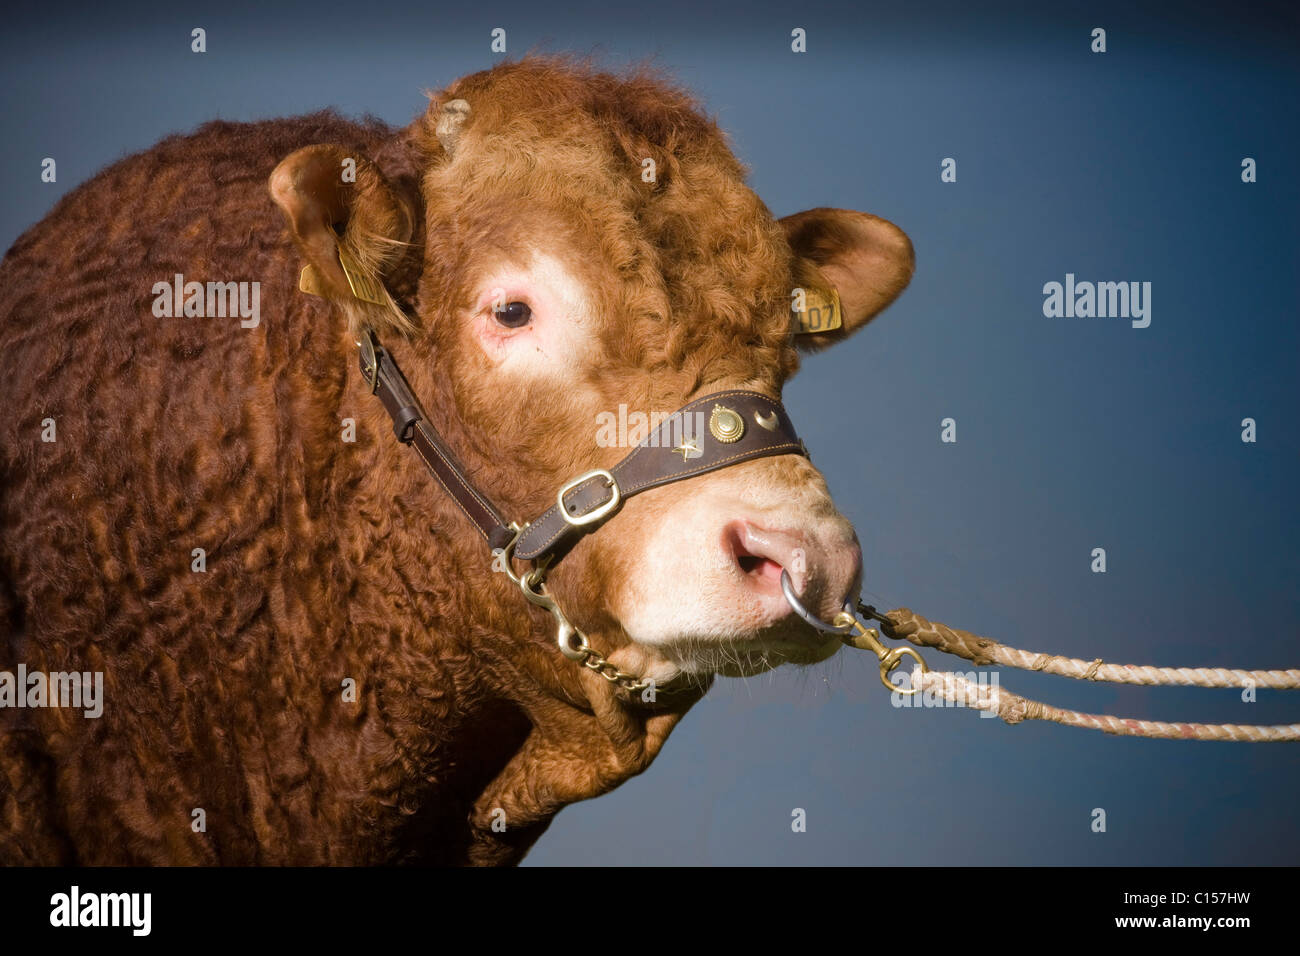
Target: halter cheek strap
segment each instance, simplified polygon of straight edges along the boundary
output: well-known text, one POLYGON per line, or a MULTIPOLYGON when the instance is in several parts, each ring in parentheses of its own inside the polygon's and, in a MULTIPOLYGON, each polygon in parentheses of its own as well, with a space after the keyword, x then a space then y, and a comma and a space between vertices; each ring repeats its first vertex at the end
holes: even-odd
POLYGON ((426 467, 493 549, 503 548, 514 537, 514 532, 489 500, 476 489, 464 474, 463 468, 432 425, 391 354, 378 343, 372 331, 366 330, 359 344, 359 360, 363 380, 372 393, 378 396, 393 423, 394 434, 400 442, 411 445, 420 456, 426 467))

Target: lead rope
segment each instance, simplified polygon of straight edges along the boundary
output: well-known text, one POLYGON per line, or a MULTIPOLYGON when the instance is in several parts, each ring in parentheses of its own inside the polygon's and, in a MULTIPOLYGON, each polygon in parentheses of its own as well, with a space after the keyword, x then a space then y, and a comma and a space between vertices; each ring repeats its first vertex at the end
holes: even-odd
POLYGON ((1071 726, 1097 730, 1113 735, 1171 739, 1206 740, 1248 742, 1287 742, 1300 740, 1300 724, 1266 726, 1229 724, 1175 723, 1124 718, 1102 714, 1090 714, 1056 707, 1022 697, 997 687, 974 684, 956 673, 927 671, 920 674, 918 683, 922 690, 950 701, 994 713, 1010 725, 1025 720, 1045 720, 1071 726))
POLYGON ((1300 670, 1252 671, 1209 668, 1166 668, 1109 664, 1028 652, 929 620, 904 607, 886 614, 863 602, 848 603, 829 625, 803 607, 787 571, 782 571, 781 590, 794 611, 815 629, 839 635, 846 645, 875 653, 879 662, 881 682, 892 692, 907 696, 927 693, 956 705, 992 712, 1009 724, 1035 719, 1102 731, 1112 735, 1175 739, 1263 742, 1300 741, 1300 724, 1268 726, 1151 721, 1079 712, 1034 701, 994 686, 976 683, 957 673, 931 671, 914 647, 886 647, 875 628, 868 627, 864 621, 875 619, 887 636, 959 656, 980 665, 997 664, 1081 679, 1140 684, 1287 689, 1300 689, 1300 670), (906 655, 916 662, 910 686, 894 685, 888 677, 906 655))
POLYGON ((887 636, 961 657, 981 666, 994 664, 1078 679, 1153 686, 1164 685, 1233 688, 1252 686, 1273 689, 1300 689, 1300 669, 1263 671, 1216 668, 1180 668, 1139 665, 1107 664, 1100 659, 1088 661, 1015 649, 997 641, 931 621, 907 608, 894 609, 886 615, 859 600, 856 608, 865 618, 878 620, 887 636))
MULTIPOLYGON (((1043 720, 1117 735, 1170 739, 1264 742, 1300 741, 1300 724, 1266 726, 1151 721, 1074 711, 1031 700, 994 686, 975 683, 956 673, 931 671, 912 648, 889 649, 880 644, 876 631, 847 609, 835 618, 836 626, 850 629, 843 639, 852 647, 874 651, 880 660, 882 680, 894 691, 905 694, 929 693, 950 702, 992 712, 1012 726, 1025 720, 1043 720), (887 676, 905 653, 918 661, 910 688, 892 686, 887 676)), ((927 619, 904 607, 884 614, 858 600, 857 609, 862 617, 877 620, 887 636, 959 656, 981 666, 995 664, 1086 680, 1149 685, 1176 685, 1210 687, 1300 689, 1300 670, 1261 671, 1212 668, 1165 668, 1140 665, 1118 665, 1028 652, 927 619)))

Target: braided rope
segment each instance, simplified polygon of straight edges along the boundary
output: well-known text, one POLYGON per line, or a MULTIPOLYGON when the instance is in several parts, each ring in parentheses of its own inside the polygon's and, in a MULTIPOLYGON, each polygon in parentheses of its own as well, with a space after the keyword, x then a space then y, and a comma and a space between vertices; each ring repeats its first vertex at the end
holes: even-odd
POLYGON ((1056 707, 1022 697, 995 686, 975 684, 960 675, 949 672, 923 672, 913 671, 913 686, 957 704, 993 712, 1010 725, 1026 720, 1043 720, 1081 728, 1099 730, 1112 735, 1175 739, 1260 742, 1283 742, 1300 740, 1300 724, 1265 726, 1226 724, 1173 723, 1088 714, 1056 707))
POLYGON ((881 622, 884 633, 891 638, 906 640, 917 646, 930 647, 961 657, 981 666, 992 664, 1048 673, 1078 679, 1142 685, 1172 685, 1239 688, 1247 686, 1275 689, 1300 689, 1300 669, 1262 671, 1219 668, 1179 668, 1136 665, 1107 664, 1098 659, 1091 661, 1037 653, 1016 649, 987 638, 931 621, 906 608, 896 609, 885 614, 865 605, 860 607, 863 612, 881 622))

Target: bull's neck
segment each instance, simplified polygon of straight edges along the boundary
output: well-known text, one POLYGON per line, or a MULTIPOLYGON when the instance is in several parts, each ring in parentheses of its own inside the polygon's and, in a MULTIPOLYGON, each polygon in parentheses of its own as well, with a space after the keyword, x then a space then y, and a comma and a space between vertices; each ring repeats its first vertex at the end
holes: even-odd
MULTIPOLYGON (((480 654, 501 638, 526 644, 539 628, 514 584, 503 574, 495 572, 491 547, 426 468, 415 449, 399 441, 379 399, 369 394, 358 369, 355 349, 347 351, 347 380, 343 402, 357 420, 354 466, 359 472, 354 507, 365 512, 357 532, 363 537, 372 576, 399 582, 405 604, 392 616, 439 645, 428 649, 436 653, 448 648, 480 654)), ((435 408, 439 399, 413 375, 411 385, 422 404, 435 408)), ((438 415, 430 412, 431 421, 458 455, 461 436, 449 432, 438 415)))
MULTIPOLYGON (((505 719, 521 737, 477 790, 466 862, 500 863, 519 859, 562 806, 604 793, 647 766, 695 696, 651 704, 629 698, 599 676, 562 656, 555 643, 554 619, 528 603, 507 575, 493 568, 493 555, 487 543, 425 468, 413 450, 397 441, 380 401, 367 395, 351 354, 344 405, 356 410, 358 487, 350 506, 364 561, 358 568, 363 605, 356 617, 390 628, 371 665, 386 680, 417 688, 449 677, 452 688, 439 688, 438 721, 448 709, 463 734, 501 735, 499 710, 483 725, 485 708, 507 706, 516 717, 505 719)), ((473 459, 453 421, 428 411, 451 449, 473 459)), ((400 751, 429 752, 427 742, 397 740, 400 751)), ((431 731, 416 722, 394 732, 408 737, 431 731)), ((423 404, 437 399, 419 394, 423 404)), ((479 489, 492 497, 493 487, 479 489)))

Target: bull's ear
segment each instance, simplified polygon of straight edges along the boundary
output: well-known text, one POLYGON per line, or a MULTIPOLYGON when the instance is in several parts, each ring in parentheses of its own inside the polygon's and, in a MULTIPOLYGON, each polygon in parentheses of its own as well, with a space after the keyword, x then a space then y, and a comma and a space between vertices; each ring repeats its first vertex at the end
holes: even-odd
POLYGON ((914 269, 913 246, 905 233, 891 222, 865 213, 833 208, 816 208, 780 219, 795 258, 791 319, 799 349, 809 351, 832 345, 860 329, 898 297, 910 280, 914 269))
POLYGON ((293 152, 280 162, 268 180, 271 196, 283 212, 305 260, 299 288, 337 304, 348 318, 351 332, 364 325, 380 330, 413 331, 413 324, 387 290, 384 275, 401 256, 413 230, 414 214, 410 202, 399 196, 371 161, 339 145, 312 145, 293 152))

